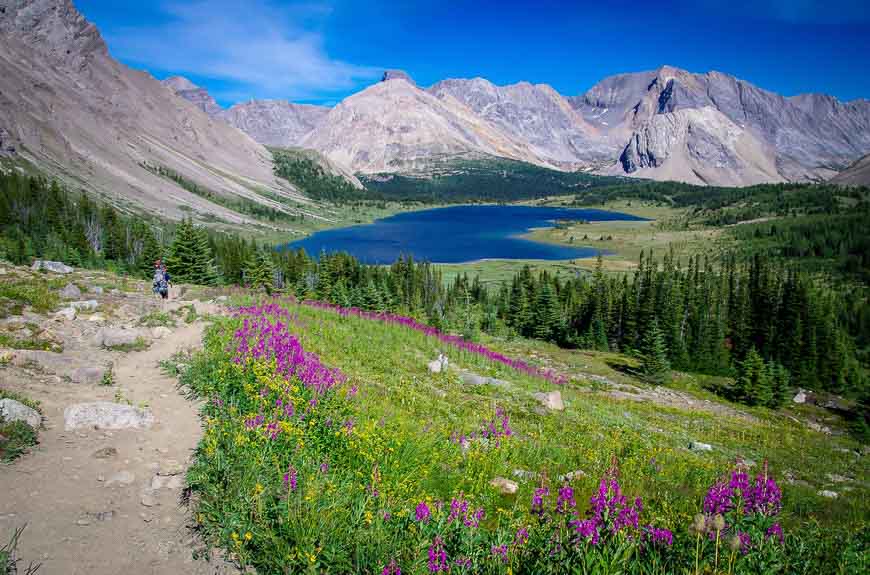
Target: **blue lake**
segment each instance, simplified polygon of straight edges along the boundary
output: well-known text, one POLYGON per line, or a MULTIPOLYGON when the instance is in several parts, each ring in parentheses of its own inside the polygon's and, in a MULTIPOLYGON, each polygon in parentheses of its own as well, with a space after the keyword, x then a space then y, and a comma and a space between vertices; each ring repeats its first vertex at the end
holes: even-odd
POLYGON ((526 259, 559 260, 594 257, 602 250, 584 246, 572 247, 536 242, 517 237, 533 228, 553 227, 555 220, 576 220, 599 221, 626 220, 637 221, 645 218, 602 210, 519 206, 475 205, 458 206, 402 213, 368 224, 322 231, 286 246, 292 249, 304 248, 309 255, 316 256, 321 252, 347 252, 367 264, 386 264, 394 262, 400 255, 412 255, 415 259, 439 263, 458 263, 486 259, 526 259))

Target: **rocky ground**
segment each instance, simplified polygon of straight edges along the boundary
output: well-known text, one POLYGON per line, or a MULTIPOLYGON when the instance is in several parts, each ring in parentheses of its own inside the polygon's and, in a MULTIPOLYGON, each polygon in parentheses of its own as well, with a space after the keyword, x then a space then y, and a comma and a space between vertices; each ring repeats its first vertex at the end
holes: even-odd
MULTIPOLYGON (((28 309, 0 320, 0 332, 15 333, 18 340, 46 342, 55 351, 0 349, 0 388, 40 402, 43 415, 38 444, 16 461, 0 465, 0 540, 7 541, 16 529, 27 526, 18 543, 19 573, 31 562, 41 564, 39 574, 198 573, 232 573, 232 567, 217 558, 193 558, 199 545, 189 528, 191 520, 187 507, 181 504, 185 469, 201 433, 195 404, 182 397, 173 378, 163 374, 159 362, 171 359, 178 351, 199 346, 206 316, 220 311, 216 302, 184 301, 177 290, 166 303, 153 296, 145 283, 131 283, 123 289, 100 287, 113 277, 77 272, 63 275, 50 273, 46 277, 68 280, 60 313, 38 314, 28 309)), ((6 269, 0 279, 32 277, 30 271, 6 269)), ((28 416, 27 409, 6 400, 6 404, 28 416)))

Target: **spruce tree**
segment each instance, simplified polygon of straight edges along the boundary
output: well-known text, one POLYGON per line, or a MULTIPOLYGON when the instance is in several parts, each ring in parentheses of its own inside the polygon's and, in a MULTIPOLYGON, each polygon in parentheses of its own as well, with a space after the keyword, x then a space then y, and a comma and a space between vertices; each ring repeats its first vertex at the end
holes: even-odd
POLYGON ((561 313, 559 301, 548 280, 540 288, 536 300, 534 322, 534 337, 548 341, 556 341, 560 335, 561 313))
POLYGON ((214 285, 217 281, 217 273, 214 266, 212 253, 205 230, 196 228, 189 219, 183 221, 178 225, 173 242, 169 248, 165 263, 173 281, 181 283, 189 283, 205 285, 214 285))
POLYGON ((768 365, 768 377, 771 383, 771 400, 767 405, 772 408, 777 408, 781 406, 786 402, 788 395, 790 380, 790 376, 785 367, 778 363, 771 361, 768 365))
POLYGON ((645 379, 657 385, 665 383, 670 380, 670 366, 668 360, 668 351, 666 345, 664 336, 659 327, 657 320, 653 319, 648 326, 642 342, 641 368, 641 372, 645 379))
POLYGON ((270 256, 264 249, 259 249, 251 255, 245 265, 245 276, 246 282, 253 290, 264 288, 267 294, 271 294, 272 292, 274 277, 274 266, 270 256))
POLYGON ((749 405, 768 405, 772 402, 773 394, 769 375, 769 371, 762 358, 753 345, 748 352, 746 358, 739 364, 738 376, 735 382, 735 395, 738 400, 749 405))

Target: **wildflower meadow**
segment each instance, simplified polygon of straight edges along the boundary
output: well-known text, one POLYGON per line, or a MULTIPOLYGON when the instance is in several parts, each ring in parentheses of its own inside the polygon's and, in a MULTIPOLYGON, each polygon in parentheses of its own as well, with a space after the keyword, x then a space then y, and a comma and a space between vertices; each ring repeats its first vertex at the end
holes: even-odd
POLYGON ((193 357, 180 382, 201 400, 205 433, 188 476, 197 526, 207 543, 226 549, 228 557, 261 573, 362 573, 386 575, 434 573, 855 573, 867 570, 866 510, 859 510, 842 529, 816 520, 803 499, 791 499, 777 471, 782 462, 701 459, 637 426, 613 424, 612 406, 575 395, 569 378, 401 317, 280 298, 240 304, 229 317, 218 318, 207 333, 204 350, 193 357), (469 387, 451 370, 432 375, 425 364, 439 353, 449 354, 453 366, 511 381, 511 388, 469 387), (564 413, 541 410, 531 392, 561 389, 570 401, 564 413))

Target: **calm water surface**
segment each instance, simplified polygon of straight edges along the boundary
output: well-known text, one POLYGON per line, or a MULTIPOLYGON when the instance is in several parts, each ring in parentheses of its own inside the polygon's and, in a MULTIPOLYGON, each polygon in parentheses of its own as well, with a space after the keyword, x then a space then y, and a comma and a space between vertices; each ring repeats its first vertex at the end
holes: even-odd
POLYGON ((626 220, 637 221, 645 218, 603 210, 516 206, 488 206, 458 206, 402 213, 368 224, 322 231, 287 245, 291 249, 304 248, 309 255, 316 256, 322 251, 330 252, 345 251, 368 264, 385 264, 394 262, 400 255, 413 255, 414 259, 440 263, 457 263, 486 259, 528 259, 561 260, 596 256, 602 250, 592 247, 571 247, 535 242, 517 237, 533 228, 554 226, 554 220, 576 220, 599 221, 626 220))

